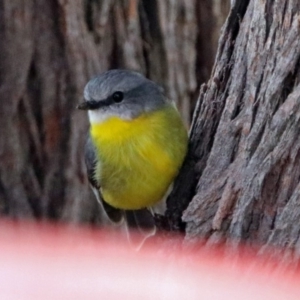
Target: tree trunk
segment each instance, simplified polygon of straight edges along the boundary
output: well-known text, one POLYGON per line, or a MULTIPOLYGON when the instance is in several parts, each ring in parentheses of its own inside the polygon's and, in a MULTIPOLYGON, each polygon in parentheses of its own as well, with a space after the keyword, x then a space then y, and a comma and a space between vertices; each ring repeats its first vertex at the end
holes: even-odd
POLYGON ((209 79, 213 64, 214 64, 216 49, 217 51, 218 42, 221 28, 227 18, 230 6, 230 2, 222 0, 204 0, 200 1, 197 1, 196 6, 197 14, 196 12, 198 29, 197 44, 197 58, 196 65, 197 81, 200 85, 205 82, 209 79))
POLYGON ((209 243, 234 240, 236 244, 243 242, 253 244, 283 246, 299 250, 300 218, 300 86, 300 14, 300 5, 298 0, 259 1, 255 0, 233 1, 231 11, 222 32, 215 65, 210 79, 207 84, 202 86, 190 135, 191 144, 190 153, 175 186, 175 190, 168 201, 168 213, 173 229, 177 229, 180 224, 181 212, 187 207, 183 214, 183 220, 186 224, 186 236, 189 241, 201 237, 206 237, 209 243), (193 199, 188 206, 191 195, 193 199))
MULTIPOLYGON (((197 40, 206 39, 205 35, 198 36, 199 17, 195 8, 199 2, 195 0, 176 1, 172 0, 163 1, 131 0, 124 1, 98 0, 57 0, 53 1, 41 0, 2 0, 0 4, 0 153, 0 210, 2 214, 15 217, 42 218, 90 222, 100 222, 100 218, 97 204, 88 187, 83 159, 83 147, 88 127, 86 115, 76 111, 75 106, 81 101, 84 86, 91 76, 111 68, 128 68, 140 71, 165 87, 168 96, 177 102, 188 125, 190 117, 190 100, 196 89, 196 75, 195 66, 197 51, 197 40)), ((211 55, 213 58, 215 50, 213 46, 209 46, 211 55)), ((202 68, 203 64, 199 61, 196 68, 202 68)), ((212 7, 208 13, 213 14, 212 7)), ((201 80, 208 79, 202 76, 201 80)))

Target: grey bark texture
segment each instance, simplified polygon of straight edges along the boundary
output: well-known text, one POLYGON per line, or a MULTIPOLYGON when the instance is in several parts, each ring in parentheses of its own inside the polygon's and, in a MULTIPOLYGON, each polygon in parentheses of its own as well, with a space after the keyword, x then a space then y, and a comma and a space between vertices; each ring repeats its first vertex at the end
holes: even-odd
MULTIPOLYGON (((196 75, 205 63, 200 62, 198 47, 205 44, 205 34, 199 35, 199 1, 193 0, 178 1, 118 0, 53 0, 1 0, 0 5, 0 192, 0 211, 2 215, 18 218, 33 218, 95 223, 101 222, 98 206, 88 186, 83 159, 83 147, 88 127, 86 115, 74 109, 82 99, 83 87, 92 76, 111 68, 128 68, 137 70, 164 86, 168 95, 177 102, 187 125, 190 121, 192 101, 197 86, 201 83, 196 75)), ((211 57, 205 68, 211 68, 216 46, 210 42, 209 50, 211 57)), ((216 15, 212 7, 208 11, 212 20, 224 19, 225 11, 222 16, 216 15)), ((218 32, 219 22, 215 21, 210 32, 218 32)), ((222 0, 213 1, 218 8, 222 0)))
POLYGON ((229 242, 279 246, 299 250, 300 218, 300 100, 300 4, 298 0, 259 1, 255 0, 234 1, 228 18, 221 34, 217 56, 210 80, 202 87, 198 101, 190 134, 190 153, 175 186, 175 191, 168 200, 169 208, 168 213, 173 229, 180 227, 180 211, 185 208, 183 219, 186 224, 186 239, 190 241, 203 237, 207 238, 207 243, 229 242), (176 210, 173 203, 179 203, 176 210))

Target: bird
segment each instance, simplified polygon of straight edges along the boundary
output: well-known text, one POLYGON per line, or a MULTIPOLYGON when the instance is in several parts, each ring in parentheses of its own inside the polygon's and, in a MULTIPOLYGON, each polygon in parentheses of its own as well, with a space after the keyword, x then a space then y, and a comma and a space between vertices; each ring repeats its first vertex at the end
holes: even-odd
POLYGON ((143 244, 144 240, 155 234, 156 229, 152 206, 157 206, 164 197, 179 171, 186 156, 188 144, 188 137, 187 130, 173 101, 169 100, 161 86, 135 71, 123 69, 113 69, 96 76, 87 83, 84 89, 84 101, 77 106, 78 110, 87 110, 90 126, 84 153, 88 179, 97 199, 111 222, 118 224, 125 222, 127 229, 134 228, 141 232, 143 237, 139 243, 143 244))

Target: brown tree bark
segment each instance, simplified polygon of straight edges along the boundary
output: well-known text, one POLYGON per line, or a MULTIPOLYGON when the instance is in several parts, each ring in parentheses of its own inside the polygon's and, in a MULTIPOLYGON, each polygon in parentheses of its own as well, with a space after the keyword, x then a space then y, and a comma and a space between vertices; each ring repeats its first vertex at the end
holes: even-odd
POLYGON ((190 134, 191 144, 190 153, 175 186, 174 192, 168 200, 168 213, 173 229, 177 229, 180 224, 181 212, 187 207, 183 214, 183 220, 186 224, 186 236, 189 241, 203 237, 207 238, 207 243, 217 243, 221 241, 233 241, 237 244, 244 242, 249 244, 272 245, 295 249, 299 253, 300 215, 300 199, 299 195, 300 179, 300 138, 299 134, 300 122, 300 13, 300 5, 298 0, 263 1, 247 0, 233 2, 230 14, 222 31, 216 60, 211 77, 207 84, 202 86, 190 134), (188 204, 191 195, 193 200, 188 204))
MULTIPOLYGON (((187 125, 190 119, 190 100, 196 88, 196 63, 198 42, 206 38, 205 35, 198 36, 199 19, 196 8, 198 1, 192 0, 179 1, 171 0, 164 1, 130 0, 123 1, 97 0, 57 0, 53 1, 39 0, 1 0, 0 5, 0 132, 0 213, 18 218, 50 218, 68 221, 99 222, 100 218, 97 204, 88 187, 83 160, 83 147, 88 126, 86 116, 81 112, 77 112, 75 107, 82 99, 83 87, 90 77, 111 68, 128 68, 137 70, 164 86, 168 95, 178 103, 187 125)), ((197 69, 204 65, 198 61, 197 69)), ((211 45, 211 57, 215 51, 211 45)), ((208 11, 212 16, 212 8, 208 11)))
POLYGON ((217 48, 220 35, 220 31, 228 15, 230 7, 230 1, 218 0, 206 0, 202 1, 196 1, 198 36, 197 34, 197 57, 196 66, 197 80, 198 84, 202 84, 208 80, 215 60, 215 55, 217 48))

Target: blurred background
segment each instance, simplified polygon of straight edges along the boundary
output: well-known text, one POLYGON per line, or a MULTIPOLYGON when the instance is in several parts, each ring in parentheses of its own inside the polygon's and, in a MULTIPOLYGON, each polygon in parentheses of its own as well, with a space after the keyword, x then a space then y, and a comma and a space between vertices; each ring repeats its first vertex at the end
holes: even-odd
POLYGON ((76 0, 72 1, 64 0, 2 0, 0 6, 0 207, 0 215, 15 218, 51 219, 70 222, 101 223, 101 217, 98 206, 88 187, 83 158, 83 149, 88 126, 86 113, 76 110, 76 105, 83 100, 83 89, 87 81, 96 74, 114 68, 127 68, 137 70, 164 87, 168 96, 176 101, 186 125, 189 126, 201 83, 208 81, 213 65, 220 31, 230 8, 229 0, 151 0, 76 0))

